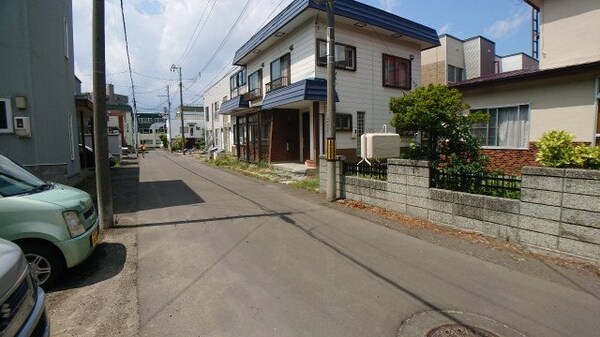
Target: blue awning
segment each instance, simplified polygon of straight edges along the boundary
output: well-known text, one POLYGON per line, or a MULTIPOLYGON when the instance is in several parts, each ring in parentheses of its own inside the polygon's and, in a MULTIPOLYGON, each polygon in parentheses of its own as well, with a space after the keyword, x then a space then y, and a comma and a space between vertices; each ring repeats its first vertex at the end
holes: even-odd
POLYGON ((243 99, 243 96, 240 95, 222 103, 219 109, 219 114, 229 114, 244 110, 249 108, 249 103, 248 101, 243 99))
MULTIPOLYGON (((266 93, 262 105, 263 110, 276 108, 288 104, 301 101, 327 101, 327 81, 324 79, 317 78, 315 79, 305 79, 291 84, 287 86, 276 89, 266 93)), ((339 100, 336 93, 336 101, 340 101, 339 100)))

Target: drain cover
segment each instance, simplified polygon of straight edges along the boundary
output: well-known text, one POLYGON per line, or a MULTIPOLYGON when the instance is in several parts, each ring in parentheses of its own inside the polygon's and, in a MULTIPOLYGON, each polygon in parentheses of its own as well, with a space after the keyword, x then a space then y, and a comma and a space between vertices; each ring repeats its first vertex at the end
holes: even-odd
POLYGON ((432 329, 427 333, 426 337, 499 337, 497 335, 483 329, 472 326, 465 325, 459 324, 447 324, 432 329))

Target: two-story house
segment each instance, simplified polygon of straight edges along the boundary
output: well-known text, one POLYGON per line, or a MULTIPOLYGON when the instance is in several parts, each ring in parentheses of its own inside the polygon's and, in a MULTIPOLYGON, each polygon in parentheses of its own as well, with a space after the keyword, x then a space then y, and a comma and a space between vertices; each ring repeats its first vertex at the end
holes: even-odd
POLYGON ((238 97, 247 93, 247 87, 246 83, 247 79, 246 73, 242 72, 243 68, 234 66, 221 78, 213 85, 206 90, 203 95, 205 107, 206 147, 209 148, 222 150, 228 153, 237 153, 233 135, 232 115, 228 114, 220 114, 221 104, 232 98, 238 97))
MULTIPOLYGON (((223 116, 230 115, 233 128, 233 143, 236 156, 247 161, 288 162, 306 162, 314 165, 318 156, 324 152, 324 117, 327 93, 326 43, 327 31, 325 5, 312 0, 295 0, 237 50, 232 63, 240 68, 228 78, 229 86, 225 101, 220 100, 218 113, 223 116)), ((334 5, 335 19, 336 79, 337 98, 335 123, 338 154, 344 155, 350 160, 356 159, 360 135, 365 132, 378 131, 390 123, 389 98, 400 95, 420 85, 420 69, 421 51, 440 44, 435 30, 390 13, 356 1, 348 0, 337 0, 334 5)), ((205 105, 213 103, 205 97, 205 105)))
MULTIPOLYGON (((181 116, 182 107, 177 107, 176 113, 169 118, 165 115, 166 129, 166 134, 169 141, 174 140, 182 136, 182 131, 185 136, 186 142, 186 148, 193 148, 197 144, 198 140, 205 137, 205 132, 204 109, 202 106, 183 106, 183 120, 181 116)), ((151 132, 153 130, 147 129, 151 132)))
POLYGON ((72 0, 43 1, 37 2, 14 0, 2 0, 0 4, 0 72, 2 76, 0 83, 0 153, 36 171, 46 179, 63 182, 80 172, 78 144, 78 126, 75 105, 76 84, 74 72, 72 26, 72 0))
POLYGON ((471 109, 487 112, 490 116, 489 122, 475 125, 472 131, 482 139, 485 153, 492 159, 492 167, 518 174, 523 165, 535 165, 535 141, 545 132, 551 130, 565 130, 575 135, 575 141, 582 143, 600 145, 600 113, 599 109, 600 91, 600 35, 596 33, 600 18, 600 2, 596 0, 581 0, 576 3, 558 0, 526 0, 530 4, 540 10, 540 51, 539 69, 531 68, 500 73, 466 80, 450 86, 460 90, 471 109))

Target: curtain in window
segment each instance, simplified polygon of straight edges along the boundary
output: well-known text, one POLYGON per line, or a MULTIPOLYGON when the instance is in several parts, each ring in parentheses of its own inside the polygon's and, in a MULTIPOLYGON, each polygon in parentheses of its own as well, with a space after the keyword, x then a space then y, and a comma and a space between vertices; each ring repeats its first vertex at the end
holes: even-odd
POLYGON ((527 147, 527 141, 529 137, 529 129, 528 106, 524 105, 518 107, 498 108, 498 146, 521 148, 527 147))

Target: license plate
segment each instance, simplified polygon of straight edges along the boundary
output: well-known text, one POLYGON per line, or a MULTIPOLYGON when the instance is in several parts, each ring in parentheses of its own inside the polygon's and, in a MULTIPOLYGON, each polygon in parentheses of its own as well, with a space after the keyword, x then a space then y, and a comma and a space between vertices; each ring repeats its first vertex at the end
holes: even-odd
POLYGON ((98 235, 99 231, 98 229, 94 231, 91 236, 91 241, 92 247, 96 246, 96 245, 98 241, 98 235))

